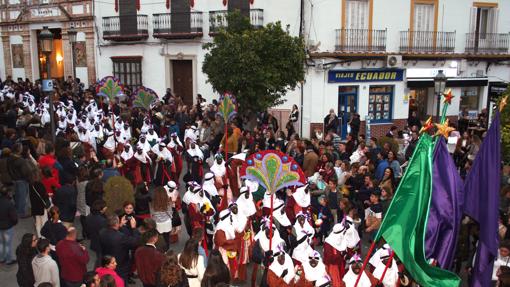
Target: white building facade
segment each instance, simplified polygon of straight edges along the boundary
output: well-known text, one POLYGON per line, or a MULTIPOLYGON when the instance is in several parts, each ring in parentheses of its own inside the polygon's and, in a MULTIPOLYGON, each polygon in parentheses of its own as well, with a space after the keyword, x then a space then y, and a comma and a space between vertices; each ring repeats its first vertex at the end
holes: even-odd
MULTIPOLYGON (((201 70, 206 51, 201 48, 204 43, 211 42, 219 27, 226 25, 225 16, 227 11, 237 9, 250 18, 252 25, 260 26, 270 22, 281 21, 283 27, 290 25, 292 34, 298 36, 299 15, 299 6, 294 7, 292 0, 275 1, 261 0, 170 0, 157 2, 151 1, 112 1, 98 2, 95 7, 96 25, 98 29, 98 38, 96 51, 98 78, 109 75, 117 76, 122 83, 134 90, 141 85, 151 88, 159 95, 163 96, 167 88, 171 88, 173 93, 181 97, 186 104, 193 104, 198 93, 209 101, 218 97, 211 85, 207 83, 207 77, 201 70)), ((297 98, 288 102, 296 102, 297 98)))
POLYGON ((198 93, 210 100, 217 97, 201 68, 205 53, 201 46, 212 40, 219 26, 225 25, 224 14, 236 8, 250 18, 252 25, 257 26, 280 20, 285 28, 289 24, 291 35, 300 35, 300 26, 307 46, 306 78, 302 86, 288 93, 286 103, 273 111, 282 122, 279 126, 285 126, 289 109, 295 103, 300 109, 302 135, 308 137, 315 128, 322 128, 324 116, 333 108, 343 121, 342 136, 347 130, 346 125, 352 112, 360 113, 362 121, 361 133, 365 132, 365 119, 370 119, 371 135, 378 136, 385 133, 393 125, 403 128, 411 111, 415 111, 422 120, 436 113, 437 97, 434 93, 433 78, 442 69, 448 78, 447 85, 455 96, 447 114, 452 121, 456 121, 458 113, 464 109, 474 115, 488 106, 489 98, 496 96, 510 79, 509 55, 510 33, 510 1, 500 0, 483 1, 461 0, 312 0, 308 1, 288 0, 169 0, 159 1, 129 0, 95 1, 94 11, 96 32, 95 51, 97 79, 109 75, 117 76, 125 85, 135 89, 141 85, 154 89, 161 97, 169 87, 188 104, 192 104, 198 93))
POLYGON ((303 122, 303 134, 308 136, 315 127, 321 127, 325 116, 332 107, 344 121, 343 136, 352 111, 359 113, 362 121, 362 134, 366 125, 365 120, 370 118, 371 134, 377 136, 385 134, 393 124, 403 128, 411 111, 415 111, 422 120, 437 114, 437 97, 434 93, 433 79, 440 69, 448 77, 447 88, 451 88, 454 97, 446 115, 455 122, 460 111, 465 110, 474 116, 483 109, 488 107, 489 98, 497 96, 506 86, 510 78, 509 56, 510 2, 502 0, 486 1, 456 0, 339 0, 335 1, 305 1, 306 38, 310 56, 304 93, 303 122))
POLYGON ((95 34, 93 17, 94 1, 88 0, 71 1, 59 0, 0 0, 0 78, 4 79, 10 75, 14 81, 18 79, 28 79, 32 81, 47 77, 46 64, 49 60, 51 78, 62 80, 70 75, 79 78, 86 86, 96 81, 94 47, 95 49, 95 34), (44 27, 48 27, 53 36, 53 49, 48 60, 39 47, 40 41, 39 36, 44 27), (76 42, 71 42, 68 32, 72 28, 76 33, 76 42))

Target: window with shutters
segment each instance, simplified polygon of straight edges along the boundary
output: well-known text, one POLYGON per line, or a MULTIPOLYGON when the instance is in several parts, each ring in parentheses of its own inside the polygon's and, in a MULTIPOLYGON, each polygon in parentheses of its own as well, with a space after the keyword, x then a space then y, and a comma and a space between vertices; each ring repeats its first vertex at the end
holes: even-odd
POLYGON ((508 33, 498 33, 498 23, 499 11, 497 3, 479 2, 475 2, 471 10, 471 14, 469 31, 466 35, 466 52, 471 53, 508 53, 508 49, 510 38, 508 33))
POLYGON ((345 25, 344 29, 369 29, 369 0, 346 0, 346 13, 345 11, 346 18, 345 25))
POLYGON ((497 26, 498 18, 499 11, 497 7, 473 7, 471 15, 471 23, 470 27, 471 33, 478 34, 480 39, 485 39, 487 36, 489 34, 498 32, 497 26))
POLYGON ((414 7, 413 31, 434 31, 434 4, 415 4, 414 7))
POLYGON ((112 57, 113 67, 113 73, 114 77, 118 78, 124 86, 129 88, 133 91, 142 85, 142 66, 141 68, 142 58, 140 57, 112 57))
POLYGON ((119 2, 120 31, 122 35, 136 35, 138 32, 137 17, 136 0, 124 0, 119 2))
POLYGON ((371 35, 369 29, 372 29, 369 26, 369 0, 344 0, 345 7, 343 22, 344 26, 341 32, 342 46, 350 50, 366 50, 369 46, 371 39, 370 40, 371 35))
POLYGON ((239 10, 241 14, 247 17, 249 17, 250 9, 250 4, 249 0, 228 0, 228 11, 230 11, 239 10))

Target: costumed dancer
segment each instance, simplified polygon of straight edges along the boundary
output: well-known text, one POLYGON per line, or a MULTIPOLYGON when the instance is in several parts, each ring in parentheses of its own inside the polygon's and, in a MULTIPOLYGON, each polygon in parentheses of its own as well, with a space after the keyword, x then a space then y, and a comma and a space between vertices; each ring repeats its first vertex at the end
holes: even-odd
POLYGON ((286 211, 289 217, 289 219, 294 220, 296 215, 301 212, 307 214, 311 217, 311 198, 309 190, 308 185, 303 185, 305 186, 298 187, 292 195, 288 197, 287 202, 286 211))
POLYGON ((96 122, 95 122, 93 127, 90 131, 90 135, 92 139, 94 151, 98 152, 98 143, 102 142, 103 138, 104 140, 104 135, 103 128, 100 123, 100 121, 96 122))
POLYGON ((392 250, 390 249, 384 249, 379 254, 379 260, 373 272, 373 276, 385 287, 397 287, 399 282, 399 270, 397 265, 394 259, 390 257, 392 250), (385 272, 384 279, 380 281, 384 272, 385 272), (386 266, 387 264, 389 264, 387 269, 386 266), (389 259, 392 261, 388 263, 389 259))
POLYGON ((296 241, 292 245, 293 248, 291 253, 294 260, 296 264, 303 264, 309 260, 308 257, 314 250, 311 245, 313 240, 313 233, 310 233, 306 230, 302 229, 298 234, 294 234, 296 241))
POLYGON ((125 176, 126 175, 132 174, 135 170, 136 165, 136 161, 134 159, 133 161, 134 152, 132 146, 129 144, 125 144, 123 150, 120 155, 120 161, 118 165, 121 174, 125 176))
MULTIPOLYGON (((355 287, 357 279, 361 271, 363 263, 362 258, 356 254, 350 259, 349 264, 350 264, 349 269, 342 279, 346 287, 355 287)), ((370 287, 375 286, 377 280, 373 277, 372 273, 365 268, 361 276, 357 285, 359 287, 370 287)))
POLYGON ((225 163, 221 154, 215 154, 215 160, 211 167, 210 166, 210 171, 214 174, 215 180, 215 185, 222 200, 221 199, 219 210, 223 210, 227 207, 227 203, 232 200, 232 193, 229 188, 229 183, 227 175, 227 171, 225 163))
POLYGON ((137 150, 134 154, 134 158, 138 161, 136 161, 135 173, 134 178, 136 186, 137 185, 143 182, 148 183, 152 182, 151 181, 151 171, 150 167, 152 162, 148 154, 143 150, 143 146, 139 145, 137 145, 137 150))
POLYGON ((298 269, 298 273, 299 279, 296 285, 301 287, 305 286, 309 287, 313 286, 317 287, 323 285, 324 278, 329 278, 326 268, 323 262, 322 262, 320 254, 316 251, 314 251, 310 254, 308 254, 308 260, 304 261, 298 269))
MULTIPOLYGON (((271 194, 266 191, 264 194, 264 196, 262 202, 262 212, 263 216, 269 216, 271 211, 271 194)), ((286 203, 275 194, 273 196, 273 207, 277 207, 281 205, 286 203)))
POLYGON ((203 174, 203 160, 204 158, 203 153, 199 147, 195 142, 191 142, 190 147, 186 152, 187 156, 188 166, 188 172, 186 176, 185 181, 189 181, 202 182, 203 174))
POLYGON ((182 208, 182 203, 176 183, 173 181, 168 181, 164 187, 170 200, 172 201, 172 230, 170 234, 170 243, 174 243, 178 242, 178 237, 181 230, 182 222, 180 217, 179 212, 182 208))
POLYGON ((97 158, 95 158, 95 154, 93 152, 92 137, 91 139, 90 132, 83 126, 78 127, 79 131, 78 137, 83 147, 83 151, 84 151, 87 161, 91 161, 94 157, 97 162, 97 158))
POLYGON ((139 137, 139 142, 138 140, 137 146, 141 146, 143 151, 143 152, 148 153, 150 152, 152 147, 151 146, 147 140, 146 136, 145 134, 141 134, 139 137))
POLYGON ((236 274, 238 269, 237 255, 238 255, 239 242, 236 238, 236 231, 233 222, 231 211, 229 209, 225 209, 220 212, 219 217, 219 221, 216 227, 216 231, 214 235, 214 245, 220 252, 222 256, 224 262, 229 268, 232 279, 236 278, 236 274))
POLYGON ((146 137, 146 138, 148 142, 151 146, 152 147, 156 146, 157 144, 161 142, 161 141, 158 135, 155 131, 153 126, 151 125, 150 125, 147 132, 146 137))
POLYGON ((189 150, 191 143, 196 143, 198 139, 198 137, 197 126, 194 124, 189 127, 190 128, 185 129, 184 136, 184 143, 189 150))
POLYGON ((184 148, 177 135, 175 132, 171 134, 170 141, 167 146, 171 152, 174 160, 174 162, 172 166, 172 171, 171 175, 172 179, 174 182, 178 182, 182 171, 182 164, 183 166, 182 158, 182 154, 184 150, 184 148))
MULTIPOLYGON (((253 241, 253 231, 250 218, 251 217, 246 215, 251 212, 252 208, 254 209, 254 204, 252 200, 251 207, 247 202, 247 206, 241 205, 239 205, 237 201, 228 206, 231 212, 231 215, 236 234, 236 239, 239 243, 239 251, 237 261, 238 268, 234 278, 244 282, 247 278, 247 272, 246 265, 249 263, 250 251, 253 241)), ((247 190, 246 186, 243 188, 247 190)))
POLYGON ((214 175, 212 172, 209 172, 204 175, 204 182, 202 186, 203 190, 206 192, 206 196, 209 198, 212 203, 214 208, 219 211, 223 210, 218 208, 221 201, 221 197, 218 192, 217 188, 215 184, 214 175))
POLYGON ((200 186, 193 184, 189 187, 191 188, 183 198, 183 203, 185 203, 187 208, 186 216, 185 220, 188 221, 189 228, 188 232, 191 237, 191 231, 197 228, 204 230, 204 239, 202 243, 207 254, 212 244, 212 238, 214 234, 214 224, 213 217, 216 212, 211 203, 200 186))
POLYGON ((308 234, 312 234, 312 238, 315 234, 315 230, 310 223, 310 218, 309 214, 303 212, 299 212, 296 217, 296 221, 293 226, 294 231, 293 229, 294 234, 298 234, 302 232, 303 231, 308 234))
POLYGON ((237 198, 239 197, 240 187, 242 186, 242 182, 240 178, 240 170, 245 160, 246 156, 246 152, 242 152, 233 156, 233 157, 229 158, 226 164, 228 180, 230 189, 232 193, 233 197, 237 198))
POLYGON ((118 145, 115 139, 115 137, 114 133, 110 130, 107 129, 104 131, 105 135, 105 139, 104 143, 102 143, 101 153, 103 157, 104 158, 108 160, 113 160, 114 158, 115 151, 118 145))
POLYGON ((273 260, 269 268, 267 275, 267 283, 269 287, 287 287, 294 286, 295 278, 295 267, 291 258, 285 251, 283 247, 278 247, 278 251, 273 254, 273 260))
POLYGON ((155 164, 156 164, 154 171, 154 182, 156 186, 163 185, 167 182, 171 180, 171 176, 170 176, 173 159, 171 152, 167 148, 165 143, 162 140, 160 143, 152 147, 152 151, 156 156, 155 164))
POLYGON ((267 276, 267 268, 269 267, 272 255, 282 248, 286 248, 285 242, 284 242, 274 224, 271 226, 272 232, 270 229, 270 219, 266 217, 261 220, 261 230, 255 235, 254 239, 255 243, 254 244, 253 253, 252 257, 254 262, 253 267, 251 281, 251 287, 255 286, 258 270, 259 265, 265 266, 264 273, 262 280, 262 284, 266 282, 265 279, 267 276))
POLYGON ((289 241, 289 236, 292 230, 292 224, 287 216, 285 212, 285 203, 281 199, 278 204, 274 206, 273 212, 273 216, 274 222, 275 222, 281 237, 286 242, 287 246, 290 246, 289 241))
POLYGON ((332 283, 334 287, 343 285, 342 279, 345 273, 345 265, 346 259, 353 255, 356 248, 360 240, 358 233, 354 225, 347 216, 342 222, 335 225, 334 226, 332 231, 325 240, 324 245, 324 262, 331 277, 332 283))
POLYGON ((130 141, 132 137, 131 131, 130 127, 128 123, 124 123, 123 126, 123 128, 121 130, 121 134, 119 142, 123 143, 124 144, 130 142, 130 141))

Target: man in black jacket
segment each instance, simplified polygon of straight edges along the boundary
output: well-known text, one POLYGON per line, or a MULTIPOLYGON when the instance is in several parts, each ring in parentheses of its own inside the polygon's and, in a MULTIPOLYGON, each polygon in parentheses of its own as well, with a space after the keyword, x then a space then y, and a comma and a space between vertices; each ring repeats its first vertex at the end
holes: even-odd
POLYGON ((134 250, 138 246, 139 240, 139 235, 136 229, 136 220, 132 216, 129 221, 124 216, 120 219, 116 214, 108 216, 107 221, 108 227, 103 229, 100 233, 100 243, 102 255, 110 255, 115 257, 118 265, 116 270, 119 276, 123 278, 125 282, 128 282, 131 265, 131 262, 129 254, 130 250, 134 250), (131 228, 126 228, 125 224, 130 224, 131 228))
POLYGON ((60 218, 64 225, 68 228, 73 225, 76 212, 77 208, 76 204, 77 200, 77 191, 74 185, 74 178, 69 176, 68 174, 63 174, 61 180, 63 184, 57 191, 54 196, 53 203, 59 208, 60 212, 60 218))
POLYGON ((29 181, 31 173, 31 168, 29 162, 21 156, 23 148, 21 143, 14 143, 12 150, 13 154, 10 158, 11 160, 8 165, 8 169, 10 176, 13 181, 15 194, 14 195, 16 209, 19 216, 23 218, 29 216, 27 208, 28 204, 29 185, 29 181))
POLYGON ((8 189, 3 186, 0 186, 0 263, 4 263, 8 265, 11 265, 16 263, 13 256, 12 242, 14 230, 14 226, 17 224, 18 220, 16 209, 8 193, 8 189), (5 249, 5 253, 3 252, 5 249))
POLYGON ((90 240, 90 248, 95 252, 96 256, 96 260, 95 265, 96 267, 100 266, 102 256, 100 238, 100 231, 107 227, 107 220, 105 214, 107 208, 104 200, 100 199, 95 201, 92 205, 91 209, 91 213, 87 216, 85 225, 86 229, 86 233, 90 240))

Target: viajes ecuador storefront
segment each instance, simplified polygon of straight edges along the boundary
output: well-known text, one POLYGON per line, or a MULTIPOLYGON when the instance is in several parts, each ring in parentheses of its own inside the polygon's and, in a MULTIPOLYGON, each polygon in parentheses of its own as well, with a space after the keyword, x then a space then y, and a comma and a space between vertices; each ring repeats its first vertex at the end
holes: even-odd
MULTIPOLYGON (((405 69, 377 68, 364 68, 358 69, 352 68, 344 69, 333 69, 326 71, 313 71, 309 73, 305 87, 305 97, 303 105, 311 108, 307 110, 312 114, 304 112, 303 117, 304 122, 309 121, 310 133, 323 126, 323 119, 330 109, 334 109, 341 121, 340 135, 344 138, 348 130, 348 123, 353 113, 358 113, 362 122, 360 132, 365 134, 365 120, 370 119, 371 135, 377 137, 385 134, 393 124, 401 128, 405 126, 408 115, 408 100, 405 96, 405 69)), ((303 124, 305 130, 308 124, 303 124)))

